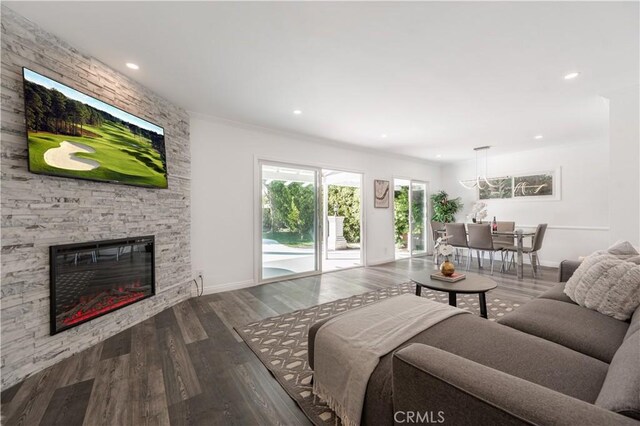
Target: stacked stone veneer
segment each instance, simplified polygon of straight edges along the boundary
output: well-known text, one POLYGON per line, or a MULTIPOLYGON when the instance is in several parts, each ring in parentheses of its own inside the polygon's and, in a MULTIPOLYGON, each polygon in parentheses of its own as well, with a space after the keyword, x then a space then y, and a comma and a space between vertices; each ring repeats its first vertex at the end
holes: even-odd
POLYGON ((189 123, 187 113, 95 59, 79 52, 63 41, 3 6, 2 10, 1 85, 1 268, 1 364, 2 390, 30 375, 143 320, 190 296, 190 164, 189 123), (164 127, 169 179, 169 189, 151 189, 29 174, 23 98, 22 66, 24 66, 164 127), (114 312, 54 336, 49 336, 49 245, 135 236, 156 235, 156 296, 114 312))

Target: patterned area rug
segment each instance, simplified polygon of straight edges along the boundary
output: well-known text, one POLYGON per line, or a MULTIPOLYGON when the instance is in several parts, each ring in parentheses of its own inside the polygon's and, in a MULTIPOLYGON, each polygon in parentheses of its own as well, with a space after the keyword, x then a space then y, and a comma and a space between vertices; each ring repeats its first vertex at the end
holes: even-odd
MULTIPOLYGON (((237 332, 312 422, 316 425, 335 425, 340 423, 333 411, 313 395, 311 380, 313 373, 308 364, 307 355, 307 337, 310 326, 321 319, 384 299, 406 293, 415 293, 415 283, 408 282, 395 286, 365 293, 281 315, 272 317, 236 328, 237 332)), ((487 307, 489 320, 494 321, 521 305, 502 299, 493 298, 487 294, 487 307)), ((478 295, 458 295, 458 307, 479 315, 478 295)), ((422 296, 443 303, 448 303, 448 293, 434 291, 422 288, 422 296)))

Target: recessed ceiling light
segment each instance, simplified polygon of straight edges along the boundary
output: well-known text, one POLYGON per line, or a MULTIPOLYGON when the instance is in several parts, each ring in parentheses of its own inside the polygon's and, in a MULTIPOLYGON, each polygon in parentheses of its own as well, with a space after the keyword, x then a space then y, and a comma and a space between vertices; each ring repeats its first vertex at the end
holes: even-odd
POLYGON ((302 111, 300 110, 294 110, 293 113, 294 115, 298 115, 302 114, 302 111))
POLYGON ((437 154, 436 157, 436 158, 440 158, 443 156, 441 154, 437 154))
POLYGON ((578 72, 573 72, 566 74, 564 77, 565 80, 569 80, 574 79, 580 75, 580 73, 578 72))
POLYGON ((131 69, 136 70, 140 69, 139 68, 139 66, 137 64, 128 62, 127 64, 126 62, 126 66, 131 69))
POLYGON ((386 134, 381 134, 380 137, 384 139, 385 137, 386 139, 388 135, 386 134))
POLYGON ((534 139, 539 140, 543 138, 543 135, 539 135, 541 134, 534 136, 534 139))

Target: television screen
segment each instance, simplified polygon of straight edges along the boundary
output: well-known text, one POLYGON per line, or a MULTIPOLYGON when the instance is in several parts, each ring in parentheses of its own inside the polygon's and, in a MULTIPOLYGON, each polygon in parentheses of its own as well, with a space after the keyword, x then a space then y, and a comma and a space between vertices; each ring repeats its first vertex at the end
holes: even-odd
POLYGON ((23 68, 24 90, 29 159, 29 170, 35 173, 110 182, 149 187, 167 188, 166 159, 163 128, 28 69, 23 68))

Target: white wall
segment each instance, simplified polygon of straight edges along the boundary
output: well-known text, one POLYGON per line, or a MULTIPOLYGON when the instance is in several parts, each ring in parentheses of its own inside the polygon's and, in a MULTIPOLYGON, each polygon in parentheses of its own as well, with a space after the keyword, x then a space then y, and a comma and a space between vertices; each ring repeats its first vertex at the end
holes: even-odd
POLYGON ((639 93, 640 86, 635 86, 623 90, 619 90, 608 95, 610 116, 610 146, 609 213, 609 218, 611 226, 610 242, 614 242, 620 239, 630 240, 635 246, 640 245, 640 169, 639 165, 640 153, 640 138, 639 134, 640 122, 639 93))
POLYGON ((395 176, 429 181, 431 191, 440 189, 440 166, 436 164, 330 143, 302 136, 283 133, 191 114, 192 192, 192 235, 191 246, 193 270, 204 270, 207 291, 219 291, 251 285, 254 279, 254 203, 257 198, 254 187, 257 158, 364 173, 365 252, 368 265, 394 260, 393 209, 373 209, 373 179, 382 179, 392 181, 395 176))
MULTIPOLYGON (((499 149, 495 148, 490 151, 489 162, 489 176, 512 175, 518 173, 539 172, 561 169, 561 198, 557 200, 487 200, 489 220, 496 216, 498 220, 514 220, 518 229, 545 223, 549 225, 540 255, 543 265, 556 266, 562 259, 573 259, 608 246, 609 240, 609 180, 609 151, 607 142, 603 141, 576 145, 545 146, 534 150, 502 155, 498 155, 499 149)), ((442 170, 442 187, 453 196, 462 196, 465 205, 463 213, 456 218, 461 221, 468 221, 466 217, 477 197, 476 191, 464 189, 457 181, 473 178, 475 171, 475 160, 457 163, 442 170)))

